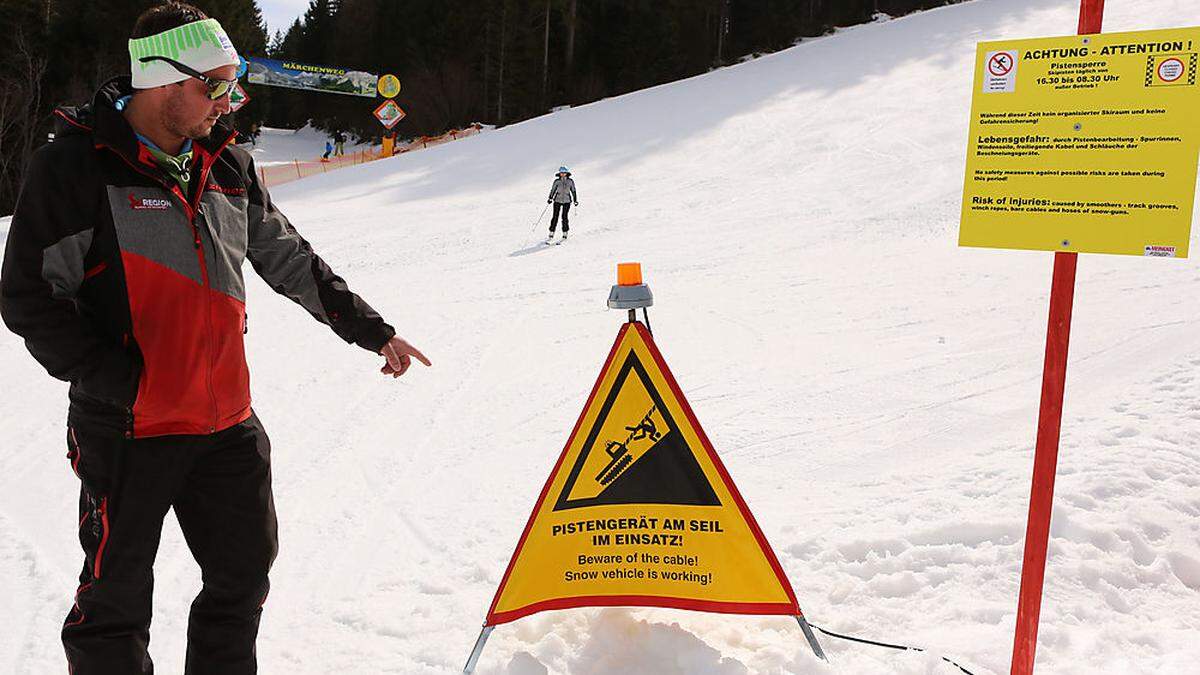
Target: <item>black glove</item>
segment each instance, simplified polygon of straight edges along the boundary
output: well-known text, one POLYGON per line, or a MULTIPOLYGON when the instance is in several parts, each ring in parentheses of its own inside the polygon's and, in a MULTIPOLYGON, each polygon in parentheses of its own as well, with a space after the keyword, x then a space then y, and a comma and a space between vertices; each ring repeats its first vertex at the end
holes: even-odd
POLYGON ((549 204, 553 203, 552 202, 552 200, 548 199, 546 203, 549 204))

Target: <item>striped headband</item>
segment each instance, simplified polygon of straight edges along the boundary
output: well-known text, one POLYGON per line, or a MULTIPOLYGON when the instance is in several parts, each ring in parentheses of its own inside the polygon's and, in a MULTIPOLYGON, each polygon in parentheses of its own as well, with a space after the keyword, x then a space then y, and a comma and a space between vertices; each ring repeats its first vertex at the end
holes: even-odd
POLYGON ((143 57, 160 56, 172 59, 203 73, 219 67, 239 64, 239 56, 228 36, 217 20, 212 18, 186 24, 148 37, 129 40, 129 47, 133 85, 134 89, 147 89, 183 81, 189 77, 162 61, 140 62, 143 57))

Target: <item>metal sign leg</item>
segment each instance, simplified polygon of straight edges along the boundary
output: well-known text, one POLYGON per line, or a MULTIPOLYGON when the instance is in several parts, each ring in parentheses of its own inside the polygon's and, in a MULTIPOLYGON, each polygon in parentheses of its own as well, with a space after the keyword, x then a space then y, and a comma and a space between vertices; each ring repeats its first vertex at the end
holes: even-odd
POLYGON ((495 626, 484 626, 482 629, 463 671, 464 675, 471 675, 474 671, 487 640, 495 626))
POLYGON ((824 661, 829 662, 810 626, 803 616, 797 616, 795 617, 801 628, 807 641, 817 657, 824 661))

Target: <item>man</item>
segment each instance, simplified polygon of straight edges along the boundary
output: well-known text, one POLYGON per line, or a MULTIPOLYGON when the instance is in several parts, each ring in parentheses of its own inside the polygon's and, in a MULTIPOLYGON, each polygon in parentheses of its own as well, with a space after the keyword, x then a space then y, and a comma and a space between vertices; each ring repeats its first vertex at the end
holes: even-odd
POLYGON ((556 178, 553 183, 547 200, 547 204, 553 203, 554 205, 550 229, 547 241, 552 241, 561 211, 563 225, 563 240, 568 239, 569 225, 569 212, 572 202, 578 207, 577 193, 574 182, 566 166, 559 168, 556 178))
POLYGON ((345 135, 339 130, 335 131, 333 138, 334 140, 334 154, 339 157, 344 155, 344 145, 346 141, 345 135))
POLYGON ((414 359, 430 362, 345 285, 276 208, 258 179, 250 154, 230 144, 236 135, 218 119, 228 111, 239 58, 220 25, 193 7, 171 2, 149 10, 139 18, 129 44, 132 74, 106 83, 88 106, 58 110, 57 140, 35 152, 13 217, 0 280, 0 315, 51 375, 70 382, 67 457, 81 480, 79 537, 86 556, 79 587, 61 633, 73 675, 151 673, 148 651, 153 564, 165 512, 173 508, 189 547, 202 570, 203 587, 190 608, 186 673, 233 675, 256 672, 255 640, 277 545, 268 438, 251 408, 243 341, 246 324, 242 262, 246 258, 274 290, 292 299, 343 339, 385 356, 384 375, 403 376, 414 359))

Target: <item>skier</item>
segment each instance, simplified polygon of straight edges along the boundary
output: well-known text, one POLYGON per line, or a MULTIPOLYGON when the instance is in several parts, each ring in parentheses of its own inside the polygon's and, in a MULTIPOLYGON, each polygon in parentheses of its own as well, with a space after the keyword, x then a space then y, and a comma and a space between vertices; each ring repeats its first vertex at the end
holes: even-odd
POLYGON ((106 82, 87 106, 57 109, 57 139, 34 152, 11 224, 0 279, 0 316, 52 376, 70 382, 67 440, 69 462, 80 480, 79 537, 85 556, 78 589, 61 632, 70 671, 79 675, 152 673, 148 648, 154 562, 164 517, 172 508, 201 573, 202 587, 190 610, 184 672, 246 675, 256 672, 255 643, 277 544, 277 523, 271 488, 270 441, 251 405, 243 339, 246 328, 242 264, 246 258, 274 290, 290 298, 345 340, 386 358, 382 374, 399 378, 415 360, 430 364, 329 268, 272 202, 247 151, 231 144, 236 134, 218 118, 228 112, 239 58, 221 25, 192 6, 168 1, 140 15, 129 42, 132 73, 106 82))
POLYGON ((331 153, 333 152, 334 148, 330 140, 327 140, 325 147, 325 151, 321 159, 322 162, 328 162, 331 153))
POLYGON ((569 211, 573 202, 576 207, 578 203, 576 188, 568 168, 564 166, 559 168, 548 197, 547 204, 553 203, 554 207, 547 242, 552 241, 561 211, 563 225, 562 229, 564 241, 568 237, 569 225, 569 211))
POLYGON ((344 134, 339 130, 334 133, 333 139, 334 141, 334 154, 339 157, 344 155, 344 145, 346 138, 344 134))

